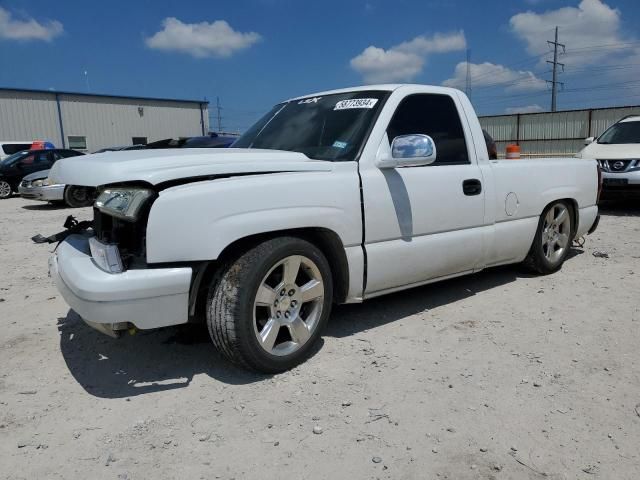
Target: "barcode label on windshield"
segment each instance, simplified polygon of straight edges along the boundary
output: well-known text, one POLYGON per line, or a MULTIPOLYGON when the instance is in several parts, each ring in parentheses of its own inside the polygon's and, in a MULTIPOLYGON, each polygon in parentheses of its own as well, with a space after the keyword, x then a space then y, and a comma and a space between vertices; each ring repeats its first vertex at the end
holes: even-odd
POLYGON ((360 99, 356 99, 344 100, 340 101, 335 105, 334 110, 359 109, 371 109, 375 106, 379 99, 369 98, 362 98, 360 99))

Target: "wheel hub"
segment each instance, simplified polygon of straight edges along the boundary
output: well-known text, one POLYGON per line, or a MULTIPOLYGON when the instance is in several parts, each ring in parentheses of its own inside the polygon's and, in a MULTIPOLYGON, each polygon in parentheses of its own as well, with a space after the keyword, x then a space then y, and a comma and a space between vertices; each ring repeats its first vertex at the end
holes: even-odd
POLYGON ((311 337, 320 319, 323 307, 324 287, 319 269, 313 261, 306 257, 295 255, 285 258, 274 265, 263 279, 258 289, 254 303, 254 331, 261 346, 268 353, 281 356, 293 353, 306 344, 311 337))

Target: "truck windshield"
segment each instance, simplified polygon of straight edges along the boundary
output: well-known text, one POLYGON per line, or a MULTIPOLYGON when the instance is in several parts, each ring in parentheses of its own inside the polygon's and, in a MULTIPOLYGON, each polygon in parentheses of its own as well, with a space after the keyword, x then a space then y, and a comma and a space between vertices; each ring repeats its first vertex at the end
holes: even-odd
POLYGON ((282 150, 302 153, 313 159, 335 161, 351 161, 355 159, 378 112, 390 92, 378 91, 359 91, 298 99, 277 105, 255 124, 231 146, 235 148, 253 148, 282 150))
POLYGON ((598 144, 635 144, 640 143, 640 121, 629 121, 615 124, 603 134, 602 134, 598 140, 598 144))

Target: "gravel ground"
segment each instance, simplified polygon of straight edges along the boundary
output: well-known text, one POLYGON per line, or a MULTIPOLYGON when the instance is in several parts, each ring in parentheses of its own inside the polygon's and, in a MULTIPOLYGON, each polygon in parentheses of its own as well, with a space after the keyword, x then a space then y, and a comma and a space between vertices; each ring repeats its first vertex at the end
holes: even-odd
MULTIPOLYGON (((561 272, 547 277, 531 277, 516 267, 501 268, 335 310, 320 348, 308 362, 288 373, 269 377, 245 373, 222 361, 201 328, 168 328, 115 340, 93 331, 71 313, 47 276, 47 258, 52 247, 34 245, 28 240, 34 233, 56 233, 70 211, 15 198, 0 201, 0 328, 0 478, 74 478, 109 479, 238 478, 540 479, 640 479, 640 301, 640 208, 607 207, 599 228, 582 249, 575 249, 561 272), (608 253, 608 258, 597 258, 594 252, 608 253)), ((91 215, 88 209, 72 211, 82 219, 91 215)))

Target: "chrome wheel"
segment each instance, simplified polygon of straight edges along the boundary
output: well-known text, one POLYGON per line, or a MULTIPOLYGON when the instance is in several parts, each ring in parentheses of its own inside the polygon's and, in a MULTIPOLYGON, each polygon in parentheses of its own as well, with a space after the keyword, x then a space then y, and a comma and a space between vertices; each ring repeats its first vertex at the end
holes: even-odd
POLYGON ((571 222, 570 213, 567 207, 563 204, 559 203, 551 207, 545 216, 543 226, 541 239, 543 252, 546 258, 550 262, 555 263, 562 258, 569 245, 569 241, 571 233, 571 222))
POLYGON ((306 344, 316 329, 322 314, 325 290, 320 270, 314 262, 305 256, 294 255, 284 258, 272 267, 262 280, 255 295, 253 310, 253 327, 258 342, 267 353, 278 356, 290 355, 306 344))
POLYGON ((11 194, 12 191, 9 183, 5 181, 0 181, 0 198, 8 198, 11 194))

